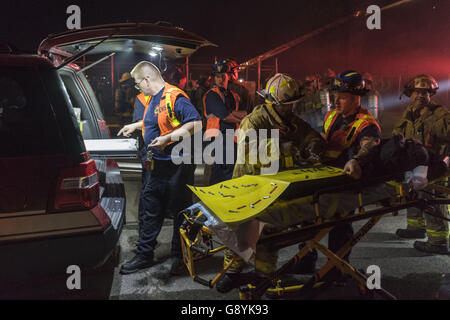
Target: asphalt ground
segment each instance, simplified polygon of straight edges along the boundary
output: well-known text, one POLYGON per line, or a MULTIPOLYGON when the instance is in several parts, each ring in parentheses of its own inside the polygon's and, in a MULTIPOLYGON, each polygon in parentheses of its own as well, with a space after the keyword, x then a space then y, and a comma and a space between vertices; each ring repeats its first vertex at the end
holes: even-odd
MULTIPOLYGON (((387 213, 379 222, 353 249, 350 258, 351 265, 365 273, 368 267, 374 265, 379 267, 381 272, 381 286, 399 299, 425 299, 450 298, 446 296, 445 285, 450 279, 450 256, 430 255, 419 252, 413 248, 413 240, 401 240, 395 234, 395 229, 406 227, 406 212, 402 211, 397 217, 387 213)), ((171 221, 167 220, 158 239, 159 243, 155 253, 157 264, 149 269, 130 275, 121 275, 116 267, 114 271, 114 280, 111 288, 110 299, 181 300, 206 300, 239 299, 238 291, 234 290, 226 294, 222 294, 213 289, 204 286, 193 281, 187 273, 181 276, 166 277, 168 269, 167 259, 170 253, 171 221)), ((363 296, 353 280, 348 280, 345 286, 340 286, 329 288, 318 293, 313 299, 385 299, 378 294, 363 296)), ((198 275, 206 279, 212 279, 221 268, 223 261, 223 255, 219 253, 217 255, 196 263, 198 275)), ((122 254, 120 258, 121 263, 133 257, 134 244, 137 239, 137 229, 128 227, 123 233, 121 239, 122 254)), ((297 244, 283 249, 279 253, 279 267, 297 253, 297 244)), ((326 257, 319 253, 317 269, 327 261, 326 257)), ((363 220, 353 223, 354 230, 358 229, 368 220, 363 220)), ((287 299, 297 299, 301 298, 291 294, 287 299)), ((300 280, 307 280, 310 276, 296 277, 300 280)), ((327 236, 320 242, 327 246, 327 236)))
MULTIPOLYGON (((168 261, 172 228, 172 221, 167 219, 158 238, 158 243, 155 253, 155 266, 130 275, 121 275, 118 270, 121 264, 133 257, 133 252, 138 235, 136 224, 130 223, 124 228, 120 241, 121 251, 117 261, 112 261, 101 270, 93 271, 82 270, 81 290, 68 290, 66 286, 67 275, 62 275, 25 284, 21 287, 0 294, 0 299, 54 299, 58 300, 75 299, 149 300, 189 300, 193 301, 208 300, 239 300, 238 289, 222 295, 213 288, 209 288, 193 281, 187 272, 180 276, 168 277, 168 261)), ((401 212, 396 216, 387 213, 358 243, 352 250, 349 262, 364 274, 369 266, 379 266, 381 274, 381 286, 400 300, 434 299, 450 299, 450 256, 424 254, 413 248, 413 240, 403 240, 395 237, 395 230, 406 226, 406 211, 401 212)), ((386 298, 372 291, 367 295, 362 295, 356 283, 349 278, 345 285, 328 288, 305 298, 319 300, 383 300, 386 298)), ((214 256, 196 263, 197 274, 206 279, 212 279, 222 267, 223 255, 219 253, 214 256)), ((280 250, 278 264, 281 265, 289 260, 297 251, 297 244, 280 250)), ((319 252, 317 268, 321 267, 328 259, 319 252)), ((291 300, 305 299, 304 296, 288 295, 279 298, 291 300)), ((353 222, 354 229, 358 230, 367 220, 353 222)), ((296 279, 306 281, 310 276, 303 276, 296 279)), ((327 246, 327 236, 320 242, 327 246)))
MULTIPOLYGON (((423 254, 413 248, 414 240, 401 240, 395 234, 396 229, 406 227, 406 211, 402 211, 396 216, 386 215, 358 243, 353 249, 350 258, 351 265, 365 273, 368 267, 374 265, 379 267, 381 272, 381 286, 399 299, 409 300, 424 299, 450 299, 450 293, 447 288, 450 284, 450 256, 423 254)), ((110 295, 110 299, 141 299, 204 300, 240 299, 236 289, 226 294, 220 294, 215 289, 211 289, 193 281, 187 274, 171 278, 164 277, 168 269, 167 259, 170 251, 171 227, 171 220, 166 220, 166 224, 160 234, 158 246, 155 253, 158 264, 147 270, 132 275, 120 275, 116 267, 110 295)), ((355 281, 349 280, 345 286, 329 288, 317 293, 314 299, 385 299, 380 294, 362 295, 355 281)), ((136 222, 130 222, 121 237, 121 243, 122 253, 120 259, 122 263, 133 257, 134 246, 138 236, 136 222)), ((222 267, 223 261, 223 255, 220 253, 196 264, 198 274, 206 279, 212 279, 222 267)), ((381 119, 383 138, 389 137, 394 125, 401 115, 402 109, 385 110, 381 119)), ((280 250, 278 264, 281 265, 289 260, 297 251, 297 244, 280 250)), ((320 253, 316 267, 323 265, 328 259, 320 253)), ((354 230, 358 230, 368 220, 364 220, 353 223, 354 230)), ((284 298, 291 299, 305 298, 290 295, 284 298)), ((320 242, 327 246, 327 236, 320 242)), ((310 278, 303 276, 299 280, 306 280, 310 278)), ((129 222, 134 218, 130 217, 129 222)))

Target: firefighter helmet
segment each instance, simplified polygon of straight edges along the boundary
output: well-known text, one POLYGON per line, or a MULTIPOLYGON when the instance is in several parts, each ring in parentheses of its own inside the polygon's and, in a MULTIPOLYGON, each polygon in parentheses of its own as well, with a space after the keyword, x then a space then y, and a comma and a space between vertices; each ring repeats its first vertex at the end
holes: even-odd
POLYGON ((256 92, 260 95, 267 101, 274 104, 278 105, 283 104, 292 104, 300 100, 304 96, 300 91, 300 87, 296 80, 292 78, 287 74, 277 73, 271 78, 267 81, 266 88, 256 92))
POLYGON ((128 72, 124 72, 119 80, 120 83, 122 83, 131 79, 131 74, 128 72))
POLYGON ((214 61, 213 68, 213 74, 223 73, 227 73, 231 72, 231 67, 230 60, 228 59, 217 59, 214 61))
POLYGON ((349 70, 341 73, 333 80, 331 91, 348 92, 354 95, 364 96, 368 91, 365 87, 365 82, 362 77, 361 74, 353 70, 349 70))
POLYGON ((434 77, 431 76, 426 74, 421 74, 408 81, 404 88, 403 94, 404 94, 409 97, 410 97, 414 90, 420 89, 427 90, 430 94, 430 96, 432 96, 436 93, 439 88, 438 84, 434 77))
POLYGON ((238 63, 236 61, 229 59, 225 59, 228 60, 230 69, 230 72, 233 72, 237 67, 238 69, 238 63))
POLYGON ((237 62, 231 59, 227 59, 228 61, 229 68, 229 72, 228 72, 232 80, 236 82, 237 80, 238 82, 239 74, 239 66, 237 62))

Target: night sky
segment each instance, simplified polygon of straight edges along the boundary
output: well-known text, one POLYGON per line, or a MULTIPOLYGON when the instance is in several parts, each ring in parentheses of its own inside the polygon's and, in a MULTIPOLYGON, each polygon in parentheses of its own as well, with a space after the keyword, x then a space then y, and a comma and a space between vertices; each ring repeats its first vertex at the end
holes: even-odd
MULTIPOLYGON (((359 9, 364 10, 368 5, 375 4, 381 7, 397 1, 393 0, 331 0, 309 1, 304 0, 288 1, 136 1, 27 1, 17 0, 2 3, 0 25, 2 29, 1 40, 13 43, 21 50, 34 52, 42 39, 51 33, 66 31, 66 8, 72 4, 80 5, 82 27, 108 23, 141 21, 146 22, 167 21, 199 35, 217 44, 219 48, 201 48, 190 60, 194 62, 210 63, 214 55, 234 58, 240 63, 354 12, 359 9)), ((280 71, 291 73, 298 76, 324 70, 329 67, 339 71, 350 68, 386 75, 411 74, 422 72, 444 75, 450 75, 450 0, 416 0, 381 13, 381 30, 367 30, 365 18, 355 19, 315 37, 279 56, 280 71)), ((265 61, 266 65, 274 65, 273 59, 265 61)))

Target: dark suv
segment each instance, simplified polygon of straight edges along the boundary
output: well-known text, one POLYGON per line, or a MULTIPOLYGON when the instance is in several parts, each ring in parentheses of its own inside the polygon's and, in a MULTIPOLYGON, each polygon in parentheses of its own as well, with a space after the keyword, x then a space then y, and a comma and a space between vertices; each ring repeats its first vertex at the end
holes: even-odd
POLYGON ((146 54, 157 45, 159 55, 180 58, 188 56, 202 46, 211 44, 202 38, 177 28, 166 27, 148 23, 127 23, 122 24, 91 27, 50 36, 42 42, 37 55, 27 55, 4 52, 0 54, 0 273, 0 292, 3 284, 56 273, 65 273, 68 266, 76 265, 83 269, 103 264, 112 253, 118 242, 125 219, 125 192, 119 168, 115 159, 123 158, 123 153, 111 151, 106 154, 97 154, 95 150, 86 150, 85 140, 109 139, 109 131, 94 93, 82 70, 72 62, 89 52, 97 54, 133 51, 146 54))
POLYGON ((103 139, 98 120, 101 115, 78 85, 70 69, 56 70, 50 62, 38 56, 10 55, 0 55, 0 161, 1 165, 0 190, 0 282, 4 282, 61 271, 73 264, 83 267, 90 267, 100 264, 106 260, 116 245, 124 222, 125 212, 125 192, 118 167, 114 160, 101 159, 93 160, 85 148, 83 138, 103 139), (74 111, 75 105, 81 109, 79 122, 74 111))

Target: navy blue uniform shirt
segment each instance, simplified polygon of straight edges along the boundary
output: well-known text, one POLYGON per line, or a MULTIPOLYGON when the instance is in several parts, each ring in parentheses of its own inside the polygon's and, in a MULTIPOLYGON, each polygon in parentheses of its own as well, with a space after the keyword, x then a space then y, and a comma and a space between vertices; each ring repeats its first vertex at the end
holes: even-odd
MULTIPOLYGON (((157 94, 153 96, 144 119, 145 131, 144 142, 147 147, 153 140, 162 134, 158 125, 158 109, 156 108, 159 104, 164 90, 164 88, 157 94)), ((201 120, 200 115, 190 101, 185 96, 179 96, 173 106, 175 115, 180 124, 183 125, 189 122, 201 120)), ((168 146, 163 150, 160 150, 156 148, 152 148, 153 158, 159 160, 171 160, 171 150, 177 144, 175 143, 168 146)))
MULTIPOLYGON (((236 110, 236 104, 234 97, 230 91, 223 88, 219 88, 225 98, 225 104, 219 95, 215 92, 211 91, 207 94, 205 101, 207 114, 213 114, 220 119, 220 128, 219 130, 224 132, 227 129, 236 129, 236 124, 222 121, 233 111, 236 110)), ((238 110, 243 110, 242 104, 239 104, 238 110)))
POLYGON ((145 111, 145 107, 142 103, 137 97, 135 100, 133 117, 132 121, 133 123, 143 119, 144 111, 145 111))

